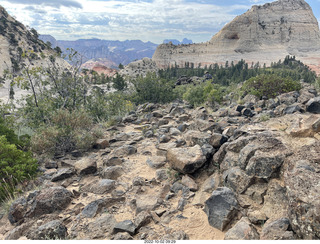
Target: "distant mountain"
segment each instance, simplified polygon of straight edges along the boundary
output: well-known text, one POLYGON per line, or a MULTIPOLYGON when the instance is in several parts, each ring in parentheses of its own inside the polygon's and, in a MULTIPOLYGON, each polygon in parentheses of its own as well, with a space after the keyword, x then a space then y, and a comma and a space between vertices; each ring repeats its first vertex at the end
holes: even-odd
POLYGON ((181 43, 179 40, 175 39, 165 39, 163 42, 163 44, 167 44, 171 42, 173 45, 189 44, 193 44, 193 41, 189 39, 185 38, 184 38, 181 43))
POLYGON ((53 37, 49 35, 40 35, 40 39, 45 42, 49 41, 52 45, 52 47, 59 46, 64 52, 67 48, 71 48, 78 51, 83 57, 83 62, 86 62, 90 60, 97 61, 100 59, 109 60, 110 63, 113 63, 112 67, 118 66, 120 63, 125 65, 135 60, 141 59, 145 57, 151 58, 155 51, 158 45, 151 42, 143 42, 139 40, 113 41, 108 40, 92 39, 82 39, 74 41, 69 41, 57 40, 53 37))

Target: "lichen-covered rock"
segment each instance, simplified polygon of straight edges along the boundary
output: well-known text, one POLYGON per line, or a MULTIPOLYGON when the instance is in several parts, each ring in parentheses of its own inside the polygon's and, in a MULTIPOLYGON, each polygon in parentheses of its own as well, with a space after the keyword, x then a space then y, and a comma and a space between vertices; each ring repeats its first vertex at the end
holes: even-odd
POLYGON ((292 228, 299 238, 308 239, 318 239, 320 236, 320 176, 320 168, 319 164, 320 156, 320 143, 318 142, 310 146, 305 146, 294 155, 288 159, 289 166, 284 175, 285 179, 289 204, 289 208, 288 212, 290 221, 292 228))
POLYGON ((28 238, 34 240, 63 240, 66 238, 67 234, 67 228, 63 225, 61 221, 57 220, 53 220, 45 224, 38 227, 38 228, 27 235, 28 238))

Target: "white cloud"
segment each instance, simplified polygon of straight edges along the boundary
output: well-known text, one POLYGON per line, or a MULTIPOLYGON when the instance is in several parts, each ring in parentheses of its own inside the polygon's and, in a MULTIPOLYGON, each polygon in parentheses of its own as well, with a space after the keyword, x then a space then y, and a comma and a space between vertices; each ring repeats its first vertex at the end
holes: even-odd
POLYGON ((243 1, 231 1, 235 4, 226 4, 219 1, 197 0, 192 1, 188 0, 109 0, 69 0, 65 1, 57 0, 55 6, 48 4, 49 0, 39 0, 42 4, 43 5, 27 4, 22 4, 23 2, 30 3, 34 3, 38 0, 4 0, 1 4, 7 9, 9 13, 15 15, 19 21, 36 29, 42 34, 50 34, 58 39, 71 40, 81 38, 89 38, 96 37, 102 39, 116 40, 135 39, 160 43, 165 39, 180 39, 187 37, 191 39, 195 42, 207 41, 228 22, 232 20, 237 14, 242 13, 249 9, 253 3, 263 3, 268 1, 255 0, 243 1), (73 8, 69 8, 68 4, 83 7, 73 8), (14 2, 19 2, 20 4, 12 3, 14 2))

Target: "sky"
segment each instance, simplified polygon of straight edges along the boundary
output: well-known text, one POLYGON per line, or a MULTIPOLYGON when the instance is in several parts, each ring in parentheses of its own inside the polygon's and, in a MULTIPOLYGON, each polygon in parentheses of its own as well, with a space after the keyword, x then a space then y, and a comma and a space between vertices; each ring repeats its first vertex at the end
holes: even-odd
MULTIPOLYGON (((31 28, 35 28, 40 34, 49 34, 53 36, 58 40, 71 40, 97 38, 108 40, 135 40, 150 41, 158 44, 162 43, 164 39, 175 39, 182 40, 184 37, 190 39, 197 43, 209 41, 213 35, 219 31, 224 25, 232 20, 237 16, 247 11, 254 5, 260 5, 269 2, 273 0, 153 0, 0 0, 0 4, 13 16, 19 21, 31 28)), ((320 23, 320 0, 305 0, 311 6, 316 17, 320 23)))

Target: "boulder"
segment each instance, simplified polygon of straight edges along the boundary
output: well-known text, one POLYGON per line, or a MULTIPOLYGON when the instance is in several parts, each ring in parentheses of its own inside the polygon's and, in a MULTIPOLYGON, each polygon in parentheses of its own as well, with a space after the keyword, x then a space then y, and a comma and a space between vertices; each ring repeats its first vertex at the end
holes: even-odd
POLYGON ((90 192, 96 194, 102 194, 109 193, 113 190, 115 189, 115 183, 117 183, 113 180, 107 179, 98 179, 94 180, 88 184, 82 187, 82 191, 85 192, 90 192))
POLYGON ((28 239, 37 240, 65 240, 67 236, 67 228, 63 225, 61 221, 57 220, 54 220, 40 226, 35 230, 29 233, 28 233, 27 237, 28 239))
POLYGON ((158 169, 162 167, 166 164, 166 157, 162 156, 155 156, 151 158, 148 158, 146 162, 151 168, 158 169))
POLYGON ((225 233, 225 237, 224 240, 259 240, 259 235, 257 231, 251 223, 248 218, 244 217, 239 221, 230 229, 225 233))
POLYGON ((238 211, 238 203, 235 194, 230 189, 225 187, 221 187, 214 191, 211 196, 205 203, 205 208, 204 210, 208 217, 209 224, 215 228, 220 229, 218 230, 224 231, 227 226, 233 219, 237 215, 238 211))
POLYGON ((185 140, 186 141, 188 146, 193 146, 198 145, 202 146, 205 144, 210 144, 211 136, 211 135, 205 132, 203 132, 192 130, 190 130, 183 135, 183 136, 185 140))
POLYGON ((286 182, 286 186, 288 199, 288 208, 289 218, 293 231, 297 234, 299 238, 306 239, 318 239, 320 235, 320 213, 319 209, 320 203, 320 173, 319 175, 320 169, 319 163, 320 155, 320 143, 318 142, 311 145, 305 146, 289 158, 287 162, 289 166, 284 174, 284 181, 286 182))
POLYGON ((105 205, 105 200, 103 199, 99 199, 91 202, 82 210, 81 215, 87 218, 92 218, 96 216, 102 209, 105 205))
POLYGON ((261 232, 260 239, 263 240, 294 240, 295 238, 294 234, 291 230, 291 227, 290 222, 288 218, 282 218, 272 221, 273 220, 268 220, 263 227, 261 232))
POLYGON ((320 96, 313 98, 309 100, 306 104, 307 110, 306 108, 307 112, 308 112, 316 114, 320 114, 320 96))
POLYGON ((120 166, 113 166, 105 168, 100 172, 100 176, 104 179, 107 179, 116 180, 122 175, 124 174, 124 171, 122 167, 120 166))
POLYGON ((51 181, 54 182, 66 179, 71 177, 75 174, 75 170, 72 168, 63 168, 59 170, 52 176, 51 181))
POLYGON ((94 149, 104 149, 108 147, 109 147, 109 140, 105 139, 98 139, 93 146, 94 149))
POLYGON ((122 146, 114 150, 111 154, 113 157, 117 157, 119 158, 131 155, 136 153, 137 151, 137 150, 134 146, 130 145, 125 145, 123 146, 122 146))
POLYGON ((184 174, 187 174, 195 172, 195 171, 203 166, 206 161, 206 157, 204 156, 200 146, 198 145, 193 146, 195 147, 175 148, 170 148, 167 152, 167 160, 171 167, 175 169, 184 174))
POLYGON ((125 220, 116 224, 113 230, 114 233, 122 232, 126 232, 130 234, 130 235, 134 235, 136 230, 136 226, 134 224, 131 220, 125 220))
POLYGON ((45 214, 49 214, 64 209, 68 206, 72 199, 72 193, 66 189, 62 187, 50 187, 52 188, 47 188, 40 191, 36 191, 29 194, 27 198, 23 197, 13 202, 9 209, 8 218, 11 224, 19 223, 23 222, 26 217, 38 217, 45 214))
POLYGON ((198 186, 196 182, 190 177, 186 175, 184 175, 181 180, 181 184, 182 184, 187 187, 192 191, 196 191, 198 190, 198 186))
POLYGON ((96 159, 90 157, 86 157, 81 159, 76 162, 75 162, 74 166, 78 174, 81 175, 94 174, 97 170, 97 166, 96 159))
POLYGON ((223 173, 223 178, 224 186, 228 187, 232 189, 236 192, 240 194, 241 194, 246 191, 246 189, 250 186, 252 179, 252 177, 248 176, 245 172, 238 167, 234 167, 227 170, 223 173))

